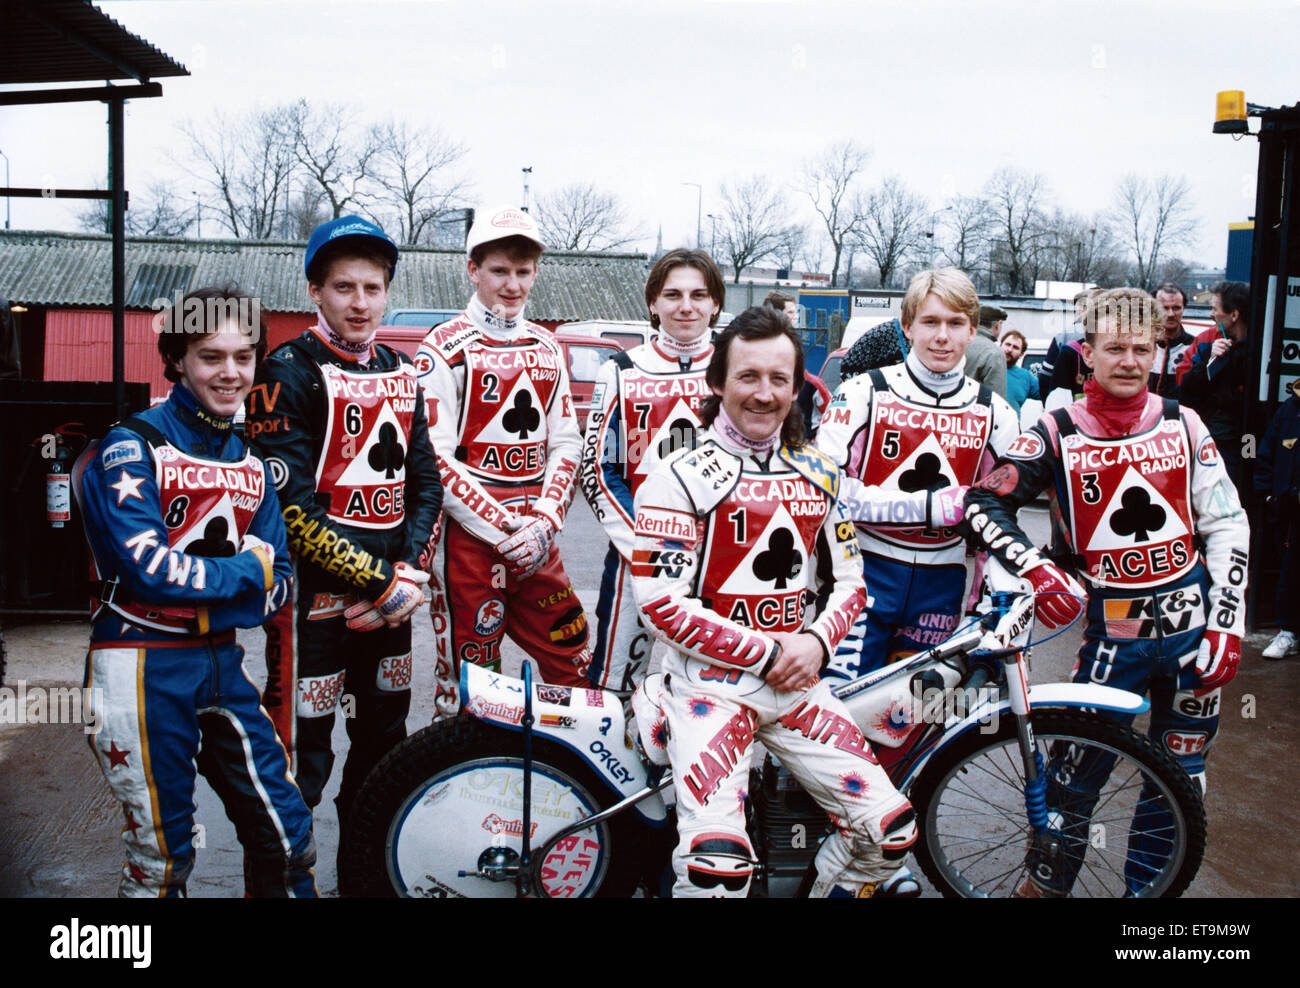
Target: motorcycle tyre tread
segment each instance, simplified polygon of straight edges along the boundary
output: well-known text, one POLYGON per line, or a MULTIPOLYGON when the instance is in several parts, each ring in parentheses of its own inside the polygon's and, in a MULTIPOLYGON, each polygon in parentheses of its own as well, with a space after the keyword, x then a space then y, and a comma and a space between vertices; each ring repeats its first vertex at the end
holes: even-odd
MULTIPOLYGON (((1147 737, 1123 725, 1102 719, 1095 715, 1063 709, 1041 709, 1033 711, 1033 729, 1036 741, 1047 736, 1072 737, 1109 746, 1140 763, 1172 793, 1182 815, 1186 831, 1186 848, 1183 861, 1174 879, 1160 897, 1171 898, 1181 896, 1198 872, 1206 846, 1207 824, 1203 802, 1196 784, 1173 757, 1162 750, 1147 737)), ((912 851, 917 862, 932 885, 946 897, 961 897, 960 891, 950 885, 933 859, 928 839, 929 810, 937 785, 958 765, 988 748, 1016 741, 1015 722, 1006 717, 994 735, 971 731, 927 766, 908 794, 916 811, 920 832, 912 851)))
MULTIPOLYGON (((392 818, 414 789, 434 775, 463 761, 492 756, 523 758, 523 742, 519 733, 494 727, 464 713, 453 719, 439 721, 414 733, 390 751, 369 774, 354 803, 347 830, 349 840, 340 857, 340 888, 347 896, 393 898, 398 895, 388 877, 386 844, 392 818)), ((639 877, 634 850, 637 840, 634 815, 626 810, 603 824, 609 835, 609 863, 595 898, 627 897, 634 891, 639 877)), ((604 809, 617 801, 608 788, 577 757, 554 742, 533 736, 533 761, 574 780, 604 809)))

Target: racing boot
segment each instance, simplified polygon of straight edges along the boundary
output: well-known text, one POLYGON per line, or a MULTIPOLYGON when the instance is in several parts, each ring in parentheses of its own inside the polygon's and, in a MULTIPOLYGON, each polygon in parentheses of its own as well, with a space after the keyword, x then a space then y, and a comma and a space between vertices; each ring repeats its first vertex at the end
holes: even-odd
POLYGON ((883 840, 878 844, 864 835, 841 830, 833 831, 822 843, 813 862, 815 876, 808 893, 810 898, 847 898, 892 897, 898 894, 891 889, 905 887, 905 880, 898 876, 909 849, 916 839, 915 813, 909 803, 905 805, 890 818, 882 821, 883 840))

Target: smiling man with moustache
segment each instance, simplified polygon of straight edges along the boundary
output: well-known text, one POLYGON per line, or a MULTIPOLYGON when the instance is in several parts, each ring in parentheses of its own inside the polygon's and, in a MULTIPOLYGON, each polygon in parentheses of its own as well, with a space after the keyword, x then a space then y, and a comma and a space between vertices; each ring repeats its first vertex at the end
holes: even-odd
POLYGON ((872 896, 897 870, 916 835, 913 808, 892 786, 867 742, 819 672, 864 603, 864 592, 853 527, 839 504, 840 475, 829 459, 805 443, 801 413, 791 409, 803 376, 803 355, 797 336, 782 314, 766 306, 743 311, 719 336, 706 376, 712 394, 701 412, 705 429, 695 450, 683 450, 662 462, 638 490, 631 572, 644 621, 668 647, 663 677, 649 676, 633 701, 659 761, 674 766, 679 841, 673 859, 676 896, 744 897, 751 878, 754 853, 746 833, 744 795, 756 739, 773 752, 838 825, 818 850, 812 896, 872 896))

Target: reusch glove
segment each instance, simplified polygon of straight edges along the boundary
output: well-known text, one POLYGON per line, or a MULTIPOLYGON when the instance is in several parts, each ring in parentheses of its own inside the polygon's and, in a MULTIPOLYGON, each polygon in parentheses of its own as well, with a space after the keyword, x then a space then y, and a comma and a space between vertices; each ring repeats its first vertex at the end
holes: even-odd
POLYGON ((1036 597, 1035 606, 1037 619, 1051 630, 1063 627, 1073 621, 1083 613, 1086 591, 1079 582, 1059 567, 1051 563, 1041 563, 1023 574, 1032 584, 1036 597))
POLYGON ((538 571, 546 561, 556 531, 549 520, 540 515, 530 517, 522 528, 496 545, 495 549, 506 561, 512 575, 519 579, 526 579, 538 571))
POLYGON ((423 585, 429 582, 429 574, 400 561, 394 566, 395 574, 392 582, 374 602, 361 601, 343 612, 349 628, 359 631, 371 631, 383 626, 396 627, 408 620, 410 616, 424 601, 423 585))
POLYGON ((1206 630, 1200 643, 1194 667, 1200 679, 1201 690, 1211 690, 1224 686, 1235 677, 1240 662, 1241 640, 1238 636, 1217 630, 1206 630))

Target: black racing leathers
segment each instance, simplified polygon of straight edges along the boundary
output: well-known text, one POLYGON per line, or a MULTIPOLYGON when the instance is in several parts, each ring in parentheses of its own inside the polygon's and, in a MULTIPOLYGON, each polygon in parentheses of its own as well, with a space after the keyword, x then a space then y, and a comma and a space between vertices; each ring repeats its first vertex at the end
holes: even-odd
POLYGON ((340 821, 370 767, 404 736, 411 673, 410 624, 360 633, 348 629, 342 612, 353 603, 376 600, 393 582, 396 562, 428 570, 442 494, 438 468, 429 442, 425 406, 410 359, 382 345, 374 345, 366 366, 334 350, 312 329, 277 349, 260 367, 249 401, 248 437, 268 466, 279 495, 296 572, 296 594, 268 628, 266 705, 293 757, 297 779, 309 806, 318 803, 332 767, 331 735, 335 710, 342 702, 351 744, 338 800, 340 821))

